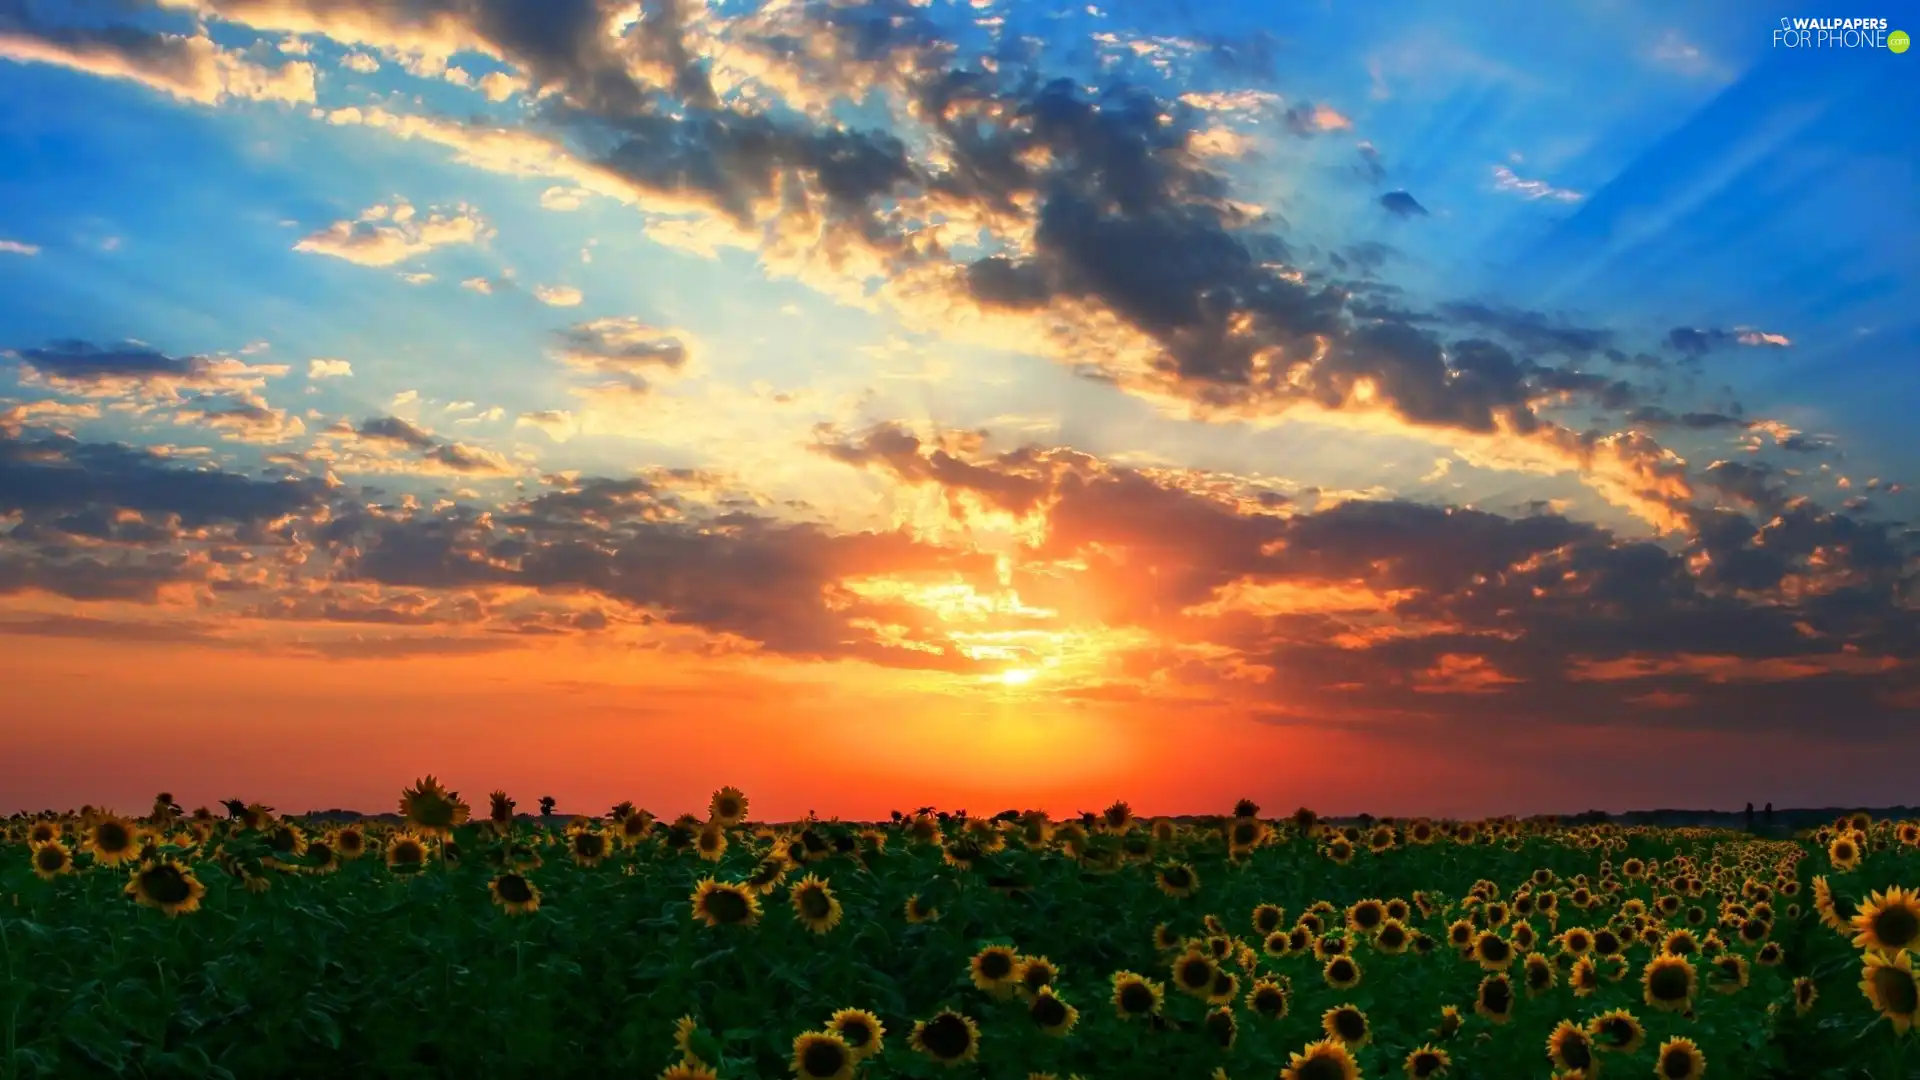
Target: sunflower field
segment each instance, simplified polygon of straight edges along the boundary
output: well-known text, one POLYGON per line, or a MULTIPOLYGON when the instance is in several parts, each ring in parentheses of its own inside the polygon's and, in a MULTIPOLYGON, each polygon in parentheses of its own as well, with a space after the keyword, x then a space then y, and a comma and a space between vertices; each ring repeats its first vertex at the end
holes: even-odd
POLYGON ((407 789, 388 819, 320 822, 237 801, 188 815, 163 794, 148 814, 16 814, 0 833, 0 1079, 390 1077, 695 1080, 907 1078, 1302 1080, 1624 1077, 1885 1080, 1920 1076, 1910 1030, 1920 1010, 1913 963, 1920 923, 1920 824, 1855 815, 1787 841, 1719 830, 1560 824, 1551 820, 1321 822, 1306 810, 1275 820, 1246 800, 1213 819, 1138 820, 1125 803, 1063 822, 1013 810, 988 819, 923 810, 878 823, 754 823, 744 792, 716 791, 707 815, 662 821, 626 802, 597 817, 531 818, 496 791, 484 819, 430 776, 407 789))

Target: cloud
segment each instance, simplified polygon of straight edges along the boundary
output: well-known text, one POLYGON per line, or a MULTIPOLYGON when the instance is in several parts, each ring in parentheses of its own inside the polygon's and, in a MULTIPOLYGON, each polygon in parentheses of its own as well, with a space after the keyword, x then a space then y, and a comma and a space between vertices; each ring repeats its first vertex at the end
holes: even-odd
POLYGON ((42 249, 37 245, 12 240, 0 239, 0 254, 12 254, 32 257, 39 254, 42 249))
POLYGON ((21 366, 23 383, 87 396, 104 397, 132 397, 174 402, 191 393, 236 393, 260 391, 267 379, 287 374, 285 365, 253 364, 228 356, 171 356, 142 343, 130 342, 110 347, 77 340, 63 340, 43 347, 1 351, 0 356, 14 360, 21 366))
POLYGON ((1667 342, 1669 347, 1690 357, 1700 357, 1718 348, 1729 345, 1782 348, 1790 347, 1792 343, 1786 335, 1744 327, 1728 329, 1701 329, 1683 326, 1674 328, 1668 333, 1667 342))
POLYGON ((290 415, 286 410, 273 408, 263 399, 253 395, 240 395, 227 398, 204 398, 175 414, 176 423, 203 427, 221 433, 224 438, 234 441, 261 444, 278 443, 305 433, 305 424, 299 417, 290 415))
POLYGON ((314 358, 309 361, 308 372, 309 380, 352 377, 353 373, 351 362, 343 359, 314 358))
POLYGON ((1576 202, 1584 197, 1579 191, 1554 187, 1545 181, 1520 178, 1509 166, 1495 165, 1492 170, 1495 190, 1518 193, 1532 200, 1545 199, 1564 202, 1576 202))
POLYGON ((380 70, 380 64, 378 59, 370 53, 355 51, 345 54, 340 61, 340 67, 361 74, 374 74, 380 70))
POLYGON ((541 207, 549 210, 563 212, 578 210, 583 206, 586 199, 592 195, 591 191, 583 188, 563 186, 550 186, 543 191, 540 198, 541 207))
POLYGON ((0 57, 17 62, 54 65, 101 77, 131 81, 182 100, 210 106, 234 99, 308 104, 315 100, 314 68, 309 62, 293 61, 274 68, 255 63, 242 52, 222 48, 202 32, 193 36, 152 32, 121 25, 96 28, 50 27, 36 24, 24 11, 0 9, 0 57))
POLYGON ((462 280, 460 284, 464 288, 482 295, 490 295, 493 291, 493 283, 484 277, 473 277, 462 280))
POLYGON ((578 288, 567 285, 536 285, 533 290, 535 297, 544 304, 555 307, 577 307, 583 300, 583 295, 578 288))
POLYGON ((1321 132, 1351 130, 1353 125, 1350 119, 1327 104, 1301 104, 1289 108, 1284 115, 1284 121, 1291 132, 1299 136, 1308 137, 1321 132))
POLYGON ((318 456, 332 468, 344 473, 400 473, 481 478, 509 476, 519 471, 505 456, 485 448, 439 438, 431 431, 401 417, 385 415, 366 418, 357 425, 339 422, 322 432, 328 445, 337 449, 324 451, 318 456))
POLYGON ((391 205, 377 204, 363 211, 355 221, 338 221, 297 241, 293 250, 326 255, 369 267, 389 267, 446 245, 479 243, 492 235, 492 231, 472 207, 462 205, 449 210, 433 209, 423 218, 402 198, 391 205))
POLYGON ((557 334, 552 353, 563 365, 580 374, 599 377, 600 381, 586 389, 591 394, 644 395, 651 387, 650 379, 681 374, 691 365, 692 349, 684 332, 652 327, 632 317, 607 317, 579 323, 557 334))
POLYGON ((555 443, 564 442, 573 437, 578 431, 578 425, 573 414, 564 410, 542 410, 520 414, 516 419, 516 427, 532 427, 542 431, 555 443))

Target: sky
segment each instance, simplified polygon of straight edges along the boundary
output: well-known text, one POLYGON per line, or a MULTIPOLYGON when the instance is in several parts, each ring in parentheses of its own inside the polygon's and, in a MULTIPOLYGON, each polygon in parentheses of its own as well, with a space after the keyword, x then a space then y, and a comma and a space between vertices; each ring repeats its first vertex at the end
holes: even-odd
POLYGON ((915 0, 0 0, 0 811, 247 797, 286 809, 388 810, 402 785, 431 772, 474 801, 493 788, 591 813, 624 799, 672 814, 736 783, 761 817, 873 817, 919 806, 1217 812, 1246 795, 1277 812, 1473 815, 1661 807, 1868 806, 1908 802, 1920 727, 1920 447, 1920 143, 1920 57, 1875 47, 1779 47, 1782 18, 1899 14, 1737 2, 1419 3, 915 0))

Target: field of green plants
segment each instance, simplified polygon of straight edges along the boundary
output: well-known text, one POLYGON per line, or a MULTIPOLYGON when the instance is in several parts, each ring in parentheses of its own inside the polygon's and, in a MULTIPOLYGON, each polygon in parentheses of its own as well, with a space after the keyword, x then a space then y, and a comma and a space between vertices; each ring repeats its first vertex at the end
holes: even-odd
POLYGON ((429 777, 402 792, 397 820, 316 823, 240 802, 187 814, 166 795, 138 818, 95 809, 11 818, 0 835, 0 1079, 416 1077, 731 1080, 971 1077, 1065 1080, 1625 1077, 1883 1080, 1920 1076, 1910 1028, 1920 1011, 1911 953, 1920 943, 1920 825, 1854 815, 1787 842, 1727 831, 1559 824, 1548 820, 1318 822, 1307 810, 1275 819, 1247 801, 1210 820, 1138 820, 1125 803, 1063 822, 1011 811, 989 819, 920 812, 877 823, 753 823, 743 792, 718 790, 706 815, 661 821, 627 803, 594 817, 532 819, 496 792, 483 816, 429 777))

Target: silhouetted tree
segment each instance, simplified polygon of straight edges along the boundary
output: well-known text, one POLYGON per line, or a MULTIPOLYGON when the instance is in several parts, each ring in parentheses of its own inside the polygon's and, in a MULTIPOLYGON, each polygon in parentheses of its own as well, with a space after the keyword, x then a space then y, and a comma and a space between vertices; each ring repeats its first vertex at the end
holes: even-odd
POLYGON ((1765 804, 1763 812, 1765 824, 1771 827, 1773 823, 1773 806, 1770 801, 1765 804))
POLYGON ((539 804, 539 813, 544 818, 551 817, 554 811, 556 800, 553 796, 548 795, 540 797, 539 804))
POLYGON ((1745 806, 1744 815, 1744 824, 1746 831, 1751 832, 1754 830, 1755 820, 1755 809, 1753 804, 1749 801, 1745 806))

